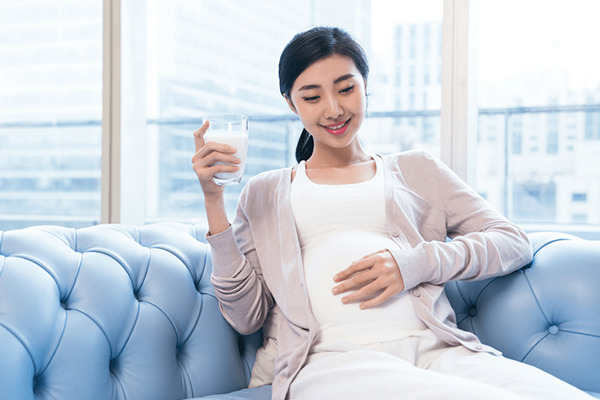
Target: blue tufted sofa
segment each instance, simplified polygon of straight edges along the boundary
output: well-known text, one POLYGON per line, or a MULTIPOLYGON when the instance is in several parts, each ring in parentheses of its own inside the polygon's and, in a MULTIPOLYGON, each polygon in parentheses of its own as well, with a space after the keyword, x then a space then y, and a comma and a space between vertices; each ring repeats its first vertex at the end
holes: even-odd
MULTIPOLYGON (((246 390, 257 348, 262 344, 262 332, 242 337, 227 324, 220 314, 210 281, 211 263, 209 248, 203 241, 204 233, 200 226, 162 223, 140 227, 117 225, 102 225, 78 230, 51 226, 0 232, 0 400, 105 400, 246 399, 270 399, 270 386, 246 390)), ((483 341, 503 351, 506 356, 535 365, 591 393, 600 391, 600 243, 581 240, 565 234, 531 234, 536 257, 530 266, 505 277, 472 283, 454 282, 447 285, 446 292, 456 311, 459 325, 478 334, 483 341)))

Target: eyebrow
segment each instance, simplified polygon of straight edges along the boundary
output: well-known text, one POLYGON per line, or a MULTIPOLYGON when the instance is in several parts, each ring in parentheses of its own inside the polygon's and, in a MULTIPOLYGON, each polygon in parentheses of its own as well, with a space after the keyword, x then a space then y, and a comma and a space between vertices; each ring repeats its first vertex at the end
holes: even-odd
MULTIPOLYGON (((336 84, 345 80, 353 78, 355 75, 350 73, 345 75, 344 75, 336 79, 335 79, 333 83, 336 84)), ((297 90, 300 91, 313 89, 316 89, 321 87, 321 85, 314 84, 310 84, 308 85, 303 86, 297 90)))

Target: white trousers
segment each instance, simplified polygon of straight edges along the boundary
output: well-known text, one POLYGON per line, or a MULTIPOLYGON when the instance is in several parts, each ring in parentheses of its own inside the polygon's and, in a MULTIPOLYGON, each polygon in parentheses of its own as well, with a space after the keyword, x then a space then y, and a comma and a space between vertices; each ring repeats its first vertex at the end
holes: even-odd
POLYGON ((549 374, 526 364, 491 354, 473 352, 461 346, 453 347, 437 339, 430 330, 418 336, 412 336, 395 342, 377 343, 361 346, 345 342, 315 346, 306 364, 291 385, 289 400, 354 400, 430 400, 434 399, 459 400, 589 400, 593 397, 549 374))

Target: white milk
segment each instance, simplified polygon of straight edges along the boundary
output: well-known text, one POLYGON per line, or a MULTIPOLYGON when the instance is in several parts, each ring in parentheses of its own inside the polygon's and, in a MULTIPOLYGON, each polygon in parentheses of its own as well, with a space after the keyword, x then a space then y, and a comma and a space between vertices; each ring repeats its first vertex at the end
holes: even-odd
MULTIPOLYGON (((224 181, 231 181, 231 183, 237 183, 240 181, 244 171, 246 161, 248 144, 248 137, 239 135, 241 136, 220 135, 219 132, 207 133, 204 137, 206 143, 212 142, 226 144, 238 149, 233 155, 241 160, 241 164, 237 164, 239 171, 232 173, 220 173, 215 175, 215 178, 224 181)), ((225 163, 218 162, 217 161, 216 165, 225 163)))

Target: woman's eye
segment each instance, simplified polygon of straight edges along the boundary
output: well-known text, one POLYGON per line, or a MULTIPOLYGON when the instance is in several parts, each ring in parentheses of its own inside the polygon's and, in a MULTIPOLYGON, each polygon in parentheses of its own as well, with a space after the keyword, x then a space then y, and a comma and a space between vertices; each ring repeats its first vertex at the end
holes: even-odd
POLYGON ((353 85, 351 86, 350 86, 341 90, 340 89, 340 93, 346 93, 351 92, 354 87, 353 85))
POLYGON ((319 99, 319 96, 313 96, 311 97, 304 97, 304 100, 308 102, 313 102, 319 99))

